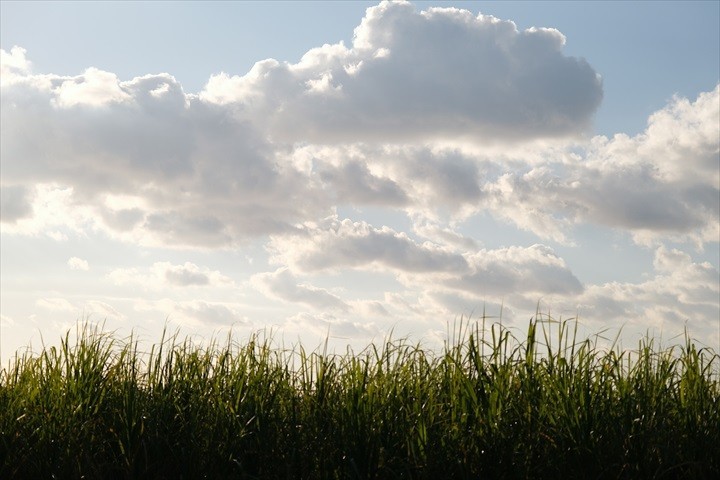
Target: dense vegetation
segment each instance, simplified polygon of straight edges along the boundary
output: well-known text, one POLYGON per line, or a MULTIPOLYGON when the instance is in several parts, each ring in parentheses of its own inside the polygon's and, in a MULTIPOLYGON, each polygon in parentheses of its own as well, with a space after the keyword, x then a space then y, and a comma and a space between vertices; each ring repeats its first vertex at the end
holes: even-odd
POLYGON ((0 478, 563 478, 720 478, 720 356, 687 340, 680 346, 658 348, 650 338, 640 342, 637 350, 600 349, 593 340, 577 341, 572 323, 547 322, 531 322, 526 337, 519 342, 501 325, 466 325, 455 332, 443 350, 435 353, 401 340, 342 355, 279 348, 259 333, 240 345, 232 339, 203 347, 171 335, 144 353, 139 351, 137 338, 119 339, 97 327, 80 325, 76 340, 66 335, 60 346, 18 355, 0 374, 0 478))

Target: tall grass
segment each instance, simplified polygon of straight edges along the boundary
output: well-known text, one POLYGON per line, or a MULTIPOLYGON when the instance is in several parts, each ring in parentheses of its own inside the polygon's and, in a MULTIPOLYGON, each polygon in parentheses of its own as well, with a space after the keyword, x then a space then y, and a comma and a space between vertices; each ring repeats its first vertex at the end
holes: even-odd
POLYGON ((49 347, 38 354, 20 353, 0 374, 0 478, 558 478, 718 478, 720 474, 720 356, 685 339, 683 345, 660 348, 649 338, 641 340, 636 350, 600 349, 592 339, 577 340, 573 322, 530 321, 526 337, 517 340, 506 327, 483 321, 459 326, 439 353, 402 340, 389 340, 358 353, 328 354, 326 350, 285 349, 273 345, 272 339, 256 333, 240 345, 231 337, 204 347, 168 334, 148 352, 139 352, 137 338, 120 339, 86 323, 79 325, 75 340, 67 333, 58 347, 49 347))

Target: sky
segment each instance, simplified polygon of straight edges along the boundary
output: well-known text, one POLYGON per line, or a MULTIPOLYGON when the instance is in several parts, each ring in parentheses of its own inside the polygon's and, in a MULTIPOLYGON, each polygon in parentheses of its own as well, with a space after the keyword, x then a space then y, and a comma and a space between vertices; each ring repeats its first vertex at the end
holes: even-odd
POLYGON ((0 2, 0 359, 5 363, 18 349, 53 344, 80 319, 104 323, 106 329, 156 340, 165 326, 198 339, 265 331, 282 343, 358 349, 391 335, 437 346, 458 319, 489 317, 521 334, 538 312, 556 319, 577 318, 582 332, 620 341, 631 348, 645 334, 676 344, 685 331, 703 345, 720 350, 720 3, 716 2, 14 2, 0 2))

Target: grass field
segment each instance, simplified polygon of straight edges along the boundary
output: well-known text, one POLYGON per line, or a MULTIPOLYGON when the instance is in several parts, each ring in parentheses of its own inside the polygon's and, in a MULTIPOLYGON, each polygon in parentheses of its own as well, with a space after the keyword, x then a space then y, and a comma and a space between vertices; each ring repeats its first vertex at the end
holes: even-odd
POLYGON ((530 321, 525 338, 516 339, 507 328, 486 321, 458 326, 441 351, 432 351, 402 340, 389 340, 356 353, 330 354, 320 349, 308 353, 302 346, 285 350, 260 333, 240 342, 231 337, 202 347, 176 335, 167 335, 143 353, 136 338, 120 339, 99 327, 81 323, 76 337, 68 333, 59 345, 35 354, 20 354, 0 373, 0 478, 383 478, 720 478, 720 358, 716 352, 697 347, 689 338, 677 346, 659 346, 651 339, 642 340, 634 350, 600 349, 592 339, 577 340, 574 322, 530 321))

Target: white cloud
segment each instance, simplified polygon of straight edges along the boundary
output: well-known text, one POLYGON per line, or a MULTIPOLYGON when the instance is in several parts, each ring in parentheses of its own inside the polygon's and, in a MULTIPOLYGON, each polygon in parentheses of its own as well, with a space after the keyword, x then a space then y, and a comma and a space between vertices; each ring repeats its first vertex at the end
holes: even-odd
POLYGON ((204 326, 219 327, 230 327, 236 325, 246 325, 250 323, 247 318, 242 312, 242 306, 237 304, 199 300, 178 301, 166 298, 155 301, 140 301, 136 303, 135 310, 145 312, 154 312, 175 323, 190 327, 204 326))
POLYGON ((77 204, 74 200, 74 189, 70 187, 65 187, 55 184, 48 184, 38 183, 32 188, 22 187, 18 189, 10 188, 9 195, 11 201, 9 206, 10 214, 2 217, 2 229, 4 233, 19 234, 35 236, 46 236, 58 240, 66 240, 69 233, 80 236, 84 234, 94 222, 93 208, 89 205, 77 204))
POLYGON ((32 64, 26 59, 26 50, 18 46, 13 46, 9 53, 3 49, 0 49, 0 86, 8 84, 12 82, 17 78, 28 74, 32 64))
POLYGON ((364 222, 334 219, 321 226, 308 226, 299 234, 291 236, 273 236, 268 246, 272 262, 303 272, 338 271, 357 269, 395 272, 399 280, 408 287, 420 291, 451 290, 474 294, 476 298, 501 296, 510 292, 521 292, 528 296, 551 294, 577 294, 583 290, 583 286, 566 265, 549 247, 540 244, 529 247, 511 247, 492 250, 470 250, 460 251, 431 242, 417 243, 405 234, 386 227, 376 228, 364 222))
POLYGON ((720 285, 718 281, 720 273, 717 268, 706 262, 697 263, 685 252, 660 246, 655 253, 655 273, 653 277, 641 283, 627 283, 615 282, 590 286, 578 298, 579 311, 582 319, 597 327, 602 326, 632 330, 635 335, 644 335, 652 327, 651 334, 658 335, 662 332, 665 339, 681 334, 686 327, 691 336, 709 346, 718 345, 720 338, 718 323, 720 316, 720 285))
POLYGON ((191 286, 193 285, 200 286, 210 285, 210 279, 208 275, 202 272, 193 264, 187 264, 183 266, 170 266, 165 271, 165 278, 169 284, 179 286, 191 286))
POLYGON ((198 322, 205 324, 215 325, 230 326, 237 324, 244 324, 248 322, 247 317, 241 314, 239 310, 233 306, 214 302, 194 301, 176 303, 174 311, 174 315, 178 316, 181 320, 193 323, 198 322))
MULTIPOLYGON (((719 97, 717 88, 692 102, 679 98, 651 117, 647 131, 631 139, 623 135, 559 149, 552 147, 525 160, 520 153, 502 157, 492 148, 486 154, 445 146, 349 144, 332 146, 274 144, 272 130, 259 114, 247 119, 245 110, 236 104, 217 105, 186 94, 169 74, 149 75, 125 82, 90 69, 74 80, 46 75, 43 82, 34 82, 36 75, 3 87, 3 216, 4 231, 29 234, 50 232, 58 238, 92 229, 102 229, 115 238, 144 245, 191 245, 215 248, 236 244, 249 237, 292 231, 293 225, 327 216, 337 204, 372 205, 400 208, 435 221, 448 215, 460 221, 486 211, 544 239, 573 243, 566 233, 573 224, 588 222, 629 229, 640 239, 670 234, 702 243, 716 239, 718 232, 718 179, 712 173, 718 157, 717 122, 711 122, 719 97), (101 80, 124 95, 70 90, 86 99, 69 105, 61 94, 66 85, 94 85, 101 80)), ((554 32, 519 33, 509 24, 471 17, 461 12, 412 13, 407 6, 382 6, 371 18, 395 15, 407 31, 457 28, 465 35, 500 35, 506 41, 525 44, 537 35, 541 46, 554 32)), ((286 66, 290 75, 334 59, 343 49, 330 46, 312 52, 297 66, 286 66)), ((255 68, 248 78, 264 82, 280 64, 271 62, 255 68)), ((344 127, 354 142, 364 138, 361 130, 344 127)), ((274 85, 257 84, 254 91, 266 95, 274 85)), ((395 37, 381 41, 400 42, 405 50, 411 47, 395 37)), ((463 47, 472 51, 473 42, 463 47)))
POLYGON ((489 161, 485 156, 471 157, 463 154, 456 148, 446 148, 408 144, 386 145, 351 144, 338 146, 307 145, 296 151, 296 162, 302 162, 297 157, 308 159, 312 172, 317 172, 325 190, 333 193, 333 199, 342 204, 379 205, 400 208, 410 211, 421 210, 428 216, 443 209, 453 215, 460 217, 483 202, 482 181, 487 177, 491 177, 501 171, 499 163, 489 161))
POLYGON ((319 309, 326 309, 346 311, 350 307, 338 296, 324 289, 305 284, 299 283, 297 279, 287 268, 280 268, 274 272, 262 273, 254 275, 250 280, 250 284, 258 290, 267 296, 289 302, 304 304, 319 309))
POLYGON ((467 263, 463 257, 429 241, 419 245, 404 233, 395 231, 388 227, 375 228, 365 222, 353 222, 348 219, 329 218, 322 227, 308 226, 294 235, 272 236, 268 248, 272 255, 271 262, 290 266, 295 270, 308 272, 349 268, 356 268, 418 272, 429 271, 452 271, 466 269, 467 263))
POLYGON ((89 271, 89 266, 88 261, 77 257, 72 257, 68 260, 67 264, 71 270, 76 270, 89 271))
POLYGON ((186 262, 181 265, 174 265, 168 262, 155 262, 150 268, 123 268, 112 270, 107 277, 116 285, 137 285, 144 289, 155 290, 170 287, 233 287, 233 280, 220 272, 200 267, 190 262, 186 262))
POLYGON ((718 175, 718 156, 720 152, 720 126, 718 120, 718 112, 720 108, 720 83, 712 91, 700 93, 694 101, 677 96, 664 108, 652 114, 648 120, 648 126, 644 134, 638 138, 637 155, 645 161, 652 161, 657 168, 659 180, 669 183, 677 183, 692 188, 704 184, 715 189, 720 188, 720 179, 718 175))
MULTIPOLYGON (((107 99, 101 93, 80 91, 72 93, 86 98, 69 106, 67 100, 60 101, 55 84, 64 85, 70 80, 49 76, 39 83, 31 76, 3 88, 1 113, 3 126, 1 148, 3 162, 3 191, 8 200, 2 219, 12 232, 31 234, 55 224, 57 208, 46 214, 40 193, 32 197, 32 190, 64 192, 65 206, 75 212, 84 207, 86 215, 71 224, 105 231, 115 238, 145 245, 227 246, 248 237, 290 229, 297 220, 330 212, 320 192, 312 192, 313 181, 301 181, 304 175, 275 158, 278 153, 248 121, 236 117, 231 109, 208 104, 184 93, 175 79, 166 74, 140 77, 127 82, 112 80, 123 96, 107 99), (122 206, 110 199, 135 197, 133 205, 122 206), (102 109, 93 105, 103 103, 102 109)), ((98 74, 87 72, 76 79, 82 86, 98 80, 86 77, 98 74)))
POLYGON ((665 108, 652 115, 646 131, 634 137, 619 134, 611 139, 597 137, 584 147, 582 153, 547 158, 544 165, 530 165, 513 172, 508 172, 486 184, 483 189, 494 214, 542 237, 566 242, 565 232, 574 224, 590 223, 630 231, 640 244, 656 243, 664 239, 695 242, 700 245, 720 239, 720 178, 716 169, 720 158, 720 123, 716 120, 720 100, 720 85, 712 91, 700 94, 694 103, 677 97, 665 108))
POLYGON ((424 218, 420 218, 415 221, 413 225, 413 231, 417 234, 439 244, 447 244, 461 251, 470 251, 479 249, 479 243, 475 239, 467 237, 458 233, 450 228, 443 227, 424 218))
POLYGON ((96 107, 102 106, 111 103, 128 101, 130 97, 120 86, 116 75, 92 67, 87 69, 83 75, 71 79, 65 80, 55 89, 55 101, 58 106, 65 108, 72 107, 78 105, 86 105, 96 107))
POLYGON ((481 250, 466 256, 471 267, 469 272, 448 280, 444 284, 454 289, 496 298, 508 293, 521 294, 527 297, 536 297, 546 294, 572 294, 582 292, 583 286, 569 269, 562 258, 556 256, 552 249, 543 245, 537 244, 529 247, 511 247, 492 250, 481 250))
POLYGON ((337 142, 377 140, 388 141, 450 137, 468 137, 485 139, 510 138, 517 140, 548 136, 562 136, 577 133, 587 126, 602 97, 602 85, 598 75, 584 60, 562 55, 565 37, 558 30, 533 28, 520 32, 512 22, 481 15, 476 17, 466 10, 436 8, 417 13, 412 5, 402 2, 384 2, 368 9, 365 17, 356 29, 352 47, 348 48, 341 43, 312 49, 295 65, 272 60, 260 61, 243 77, 214 76, 208 83, 200 98, 223 104, 234 102, 276 136, 290 141, 337 142))

